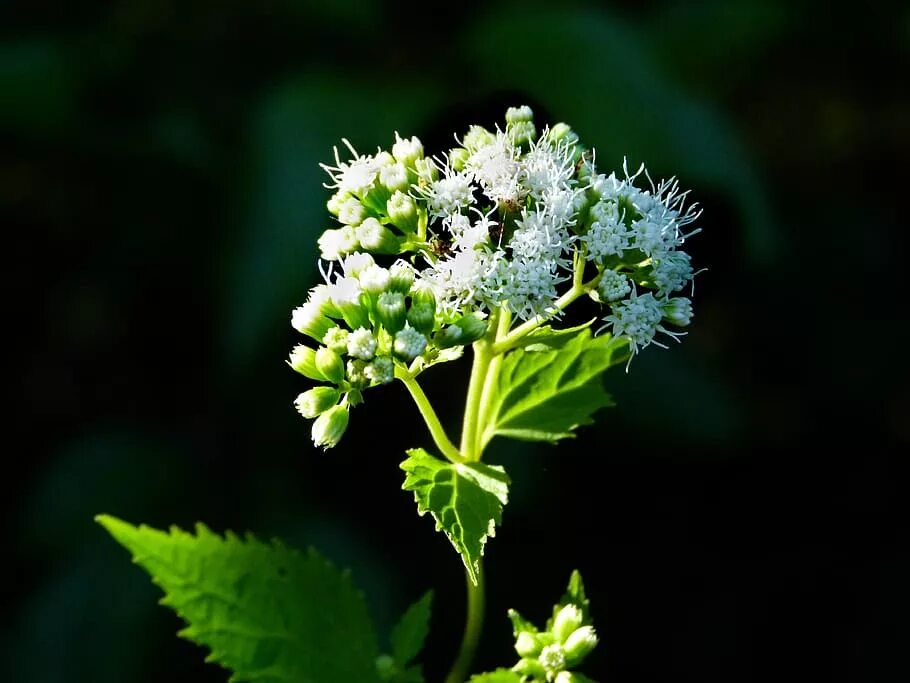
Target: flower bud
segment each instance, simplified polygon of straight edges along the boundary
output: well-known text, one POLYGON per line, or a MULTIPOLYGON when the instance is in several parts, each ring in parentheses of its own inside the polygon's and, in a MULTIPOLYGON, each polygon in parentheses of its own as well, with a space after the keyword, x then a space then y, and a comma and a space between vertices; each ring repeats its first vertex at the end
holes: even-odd
POLYGON ((337 404, 340 397, 340 392, 332 387, 318 386, 300 394, 295 401, 295 405, 298 411, 304 418, 311 419, 318 416, 333 406, 337 404))
POLYGON ((482 337, 486 333, 487 327, 486 321, 482 319, 475 314, 468 314, 455 321, 454 325, 461 329, 462 333, 461 343, 465 344, 474 342, 482 337))
POLYGON ((351 196, 348 192, 340 190, 334 194, 327 200, 326 207, 331 215, 338 216, 342 204, 351 196))
POLYGON ((448 157, 450 166, 457 172, 461 172, 463 170, 470 155, 467 149, 461 148, 455 148, 450 151, 448 157))
POLYGON ((565 668, 566 664, 566 655, 562 647, 556 644, 545 646, 538 657, 538 662, 546 669, 548 673, 557 672, 565 668))
POLYGON ((584 675, 576 672, 562 671, 559 672, 554 680, 554 683, 594 683, 591 679, 584 675))
POLYGON ((339 204, 338 209, 337 216, 340 222, 347 225, 357 226, 368 216, 368 212, 361 202, 356 198, 352 196, 339 204))
POLYGON ((365 366, 364 371, 364 375, 374 384, 387 384, 393 381, 394 377, 394 365, 392 359, 387 356, 378 356, 365 366))
POLYGON ((355 234, 362 248, 378 253, 385 254, 393 254, 398 253, 399 247, 399 241, 389 229, 384 226, 375 218, 369 217, 364 220, 355 230, 355 234))
POLYGON ((388 151, 382 151, 378 152, 374 158, 374 162, 378 168, 382 168, 394 164, 396 160, 388 151))
POLYGON ((542 648, 534 634, 525 631, 518 634, 514 646, 518 655, 523 658, 534 658, 539 654, 542 648))
POLYGON ((579 663, 596 647, 598 640, 595 630, 592 626, 582 626, 573 632, 567 639, 564 644, 564 648, 566 660, 569 665, 573 666, 579 663))
POLYGON ((412 327, 407 326, 396 333, 393 345, 393 350, 396 356, 402 360, 409 362, 421 354, 427 346, 427 338, 417 330, 412 327))
POLYGON ((547 138, 551 143, 557 143, 564 140, 566 143, 574 145, 578 142, 579 138, 577 134, 565 123, 560 122, 554 125, 549 131, 547 138))
POLYGON ((341 382, 344 378, 344 364, 339 354, 325 347, 321 347, 316 351, 315 358, 315 363, 318 370, 326 379, 337 384, 341 382))
POLYGON ((336 326, 329 329, 322 340, 324 345, 336 353, 341 354, 346 352, 349 332, 340 327, 336 326))
POLYGON ((361 286, 365 292, 373 297, 375 297, 387 290, 390 282, 390 274, 387 268, 376 265, 372 265, 361 272, 358 278, 361 286))
POLYGON ((329 261, 336 261, 340 260, 347 254, 357 250, 359 244, 353 229, 349 225, 339 229, 331 229, 324 231, 317 241, 322 258, 329 261))
POLYGON ((321 307, 317 302, 310 301, 293 310, 291 323, 293 328, 299 332, 307 335, 318 341, 321 341, 328 329, 335 325, 329 318, 322 314, 321 307))
POLYGON ((371 360, 375 353, 377 346, 377 340, 368 329, 361 327, 350 333, 347 342, 347 351, 349 356, 365 361, 371 360))
POLYGON ((610 270, 606 270, 602 275, 596 289, 597 297, 599 301, 609 303, 617 301, 628 295, 631 291, 631 284, 628 277, 624 274, 610 270))
POLYGON ((291 352, 288 363, 295 371, 310 379, 318 381, 324 381, 327 379, 318 369, 315 361, 316 351, 304 345, 297 345, 291 352))
POLYGON ((505 117, 507 124, 512 124, 522 122, 528 122, 533 121, 533 111, 528 105, 517 107, 510 107, 507 109, 505 117))
POLYGON ((376 318, 380 325, 390 332, 394 333, 402 329, 405 323, 406 316, 405 299, 403 293, 393 291, 383 293, 378 296, 375 308, 376 318))
POLYGON ((536 659, 528 658, 522 658, 517 664, 512 667, 512 671, 516 672, 522 676, 532 679, 545 679, 547 673, 543 666, 536 659))
POLYGON ((412 304, 407 314, 407 321, 411 326, 424 334, 431 333, 435 324, 435 304, 432 305, 424 303, 412 304))
POLYGON ((412 167, 418 159, 422 158, 424 153, 423 146, 420 140, 415 136, 409 139, 400 137, 396 131, 395 137, 396 141, 392 147, 392 154, 397 161, 401 163, 406 167, 412 167))
POLYGON ((456 325, 452 324, 446 326, 437 333, 434 338, 434 344, 441 349, 450 348, 457 345, 462 345, 466 343, 463 339, 464 335, 463 329, 456 325))
POLYGON ((390 268, 390 288, 392 291, 399 292, 405 295, 408 294, 414 282, 415 276, 415 272, 413 267, 405 261, 399 260, 394 263, 390 268))
POLYGON ((574 604, 567 604, 562 607, 556 615, 554 619, 552 628, 550 630, 559 643, 564 643, 571 634, 582 625, 583 619, 582 611, 574 604))
POLYGON ((439 172, 437 167, 431 158, 422 158, 416 160, 414 166, 417 179, 421 180, 428 183, 432 182, 438 179, 439 172))
POLYGON ((691 301, 688 297, 675 297, 664 303, 661 308, 664 319, 668 322, 679 327, 684 327, 689 325, 693 316, 693 311, 691 301))
POLYGON ((370 381, 365 372, 367 363, 358 359, 352 359, 347 362, 346 369, 346 377, 349 384, 359 389, 367 387, 370 381))
POLYGON ((404 232, 415 232, 418 219, 416 203, 414 199, 401 191, 397 191, 392 194, 387 203, 386 208, 387 213, 393 224, 404 232))
POLYGON ((346 406, 336 405, 318 416, 312 425, 312 438, 315 445, 324 447, 326 449, 333 447, 339 442, 347 427, 349 419, 349 414, 346 406))
POLYGON ((494 134, 482 126, 476 125, 472 125, 462 140, 463 147, 472 153, 494 142, 495 138, 494 134))
POLYGON ((536 129, 532 121, 519 121, 507 125, 506 133, 514 145, 519 146, 529 142, 536 136, 536 129))
POLYGON ((407 171, 404 164, 400 163, 396 163, 381 169, 379 175, 380 183, 387 189, 390 194, 396 191, 406 191, 410 184, 407 171))

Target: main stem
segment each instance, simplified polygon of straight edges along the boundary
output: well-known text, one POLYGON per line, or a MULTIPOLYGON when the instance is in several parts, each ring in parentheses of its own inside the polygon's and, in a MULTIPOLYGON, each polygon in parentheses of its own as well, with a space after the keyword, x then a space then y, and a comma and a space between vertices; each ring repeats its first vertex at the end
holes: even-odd
POLYGON ((473 583, 466 571, 467 603, 467 618, 462 643, 455 661, 444 683, 464 683, 467 678, 480 638, 484 616, 485 603, 484 577, 482 559, 478 561, 477 584, 473 583))

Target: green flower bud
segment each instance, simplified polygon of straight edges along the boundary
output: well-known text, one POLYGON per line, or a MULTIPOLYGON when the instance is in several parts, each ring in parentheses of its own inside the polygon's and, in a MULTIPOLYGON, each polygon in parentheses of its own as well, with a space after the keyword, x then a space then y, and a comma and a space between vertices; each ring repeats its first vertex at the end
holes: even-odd
POLYGON ((336 405, 317 417, 312 426, 312 438, 316 446, 321 446, 326 449, 334 447, 340 440, 346 430, 349 419, 349 414, 346 406, 336 405))
POLYGON ((470 155, 467 149, 461 148, 455 148, 449 151, 449 162, 451 166, 456 172, 460 172, 463 170, 470 155))
POLYGON ((594 683, 591 679, 584 675, 576 672, 562 671, 559 672, 554 680, 554 683, 594 683))
POLYGON ((507 109, 505 117, 507 124, 513 124, 521 122, 528 122, 533 121, 533 111, 528 105, 517 107, 510 107, 507 109))
POLYGON ((566 640, 564 646, 566 660, 570 666, 574 666, 581 662, 597 645, 598 639, 595 630, 592 626, 582 626, 573 632, 566 640))
POLYGON ((395 159, 406 167, 412 167, 417 160, 422 158, 424 153, 422 142, 416 136, 409 139, 406 138, 402 139, 396 132, 395 137, 396 141, 392 148, 392 153, 395 159))
POLYGON ((579 139, 577 134, 566 123, 558 123, 549 130, 547 138, 551 143, 557 143, 564 140, 569 144, 576 144, 579 139))
POLYGON ((319 371, 327 379, 337 384, 344 380, 344 364, 340 355, 334 351, 325 347, 321 347, 316 351, 315 360, 316 366, 319 371))
POLYGON ((402 329, 405 323, 406 315, 405 298, 402 293, 395 291, 381 293, 377 299, 375 310, 377 321, 387 330, 391 333, 395 333, 402 329))
POLYGON ((326 333, 323 339, 323 344, 336 353, 341 354, 345 353, 346 351, 349 332, 340 327, 336 326, 329 329, 326 333))
POLYGON ((462 345, 466 343, 463 339, 464 335, 464 331, 458 325, 448 325, 441 329, 434 337, 434 344, 441 349, 450 348, 457 345, 462 345))
POLYGON ((437 167, 431 158, 417 159, 414 166, 416 175, 418 179, 428 183, 437 180, 439 172, 437 167))
POLYGON ((524 677, 532 679, 545 679, 547 673, 544 667, 536 659, 530 658, 522 658, 517 664, 512 667, 512 671, 517 673, 524 677))
POLYGON ((316 417, 337 404, 340 397, 340 392, 335 388, 324 386, 318 386, 300 394, 295 401, 295 405, 298 411, 304 418, 311 419, 316 417))
POLYGON ((674 297, 663 304, 661 308, 664 318, 668 322, 679 327, 684 327, 689 325, 693 316, 693 311, 691 301, 688 297, 674 297))
POLYGON ((423 303, 413 304, 407 314, 407 322, 414 328, 426 335, 431 333, 435 324, 435 305, 423 303))
POLYGON ((348 382, 356 388, 360 389, 368 387, 371 379, 365 375, 366 362, 359 359, 352 359, 347 362, 346 369, 346 377, 348 382))
POLYGON ((471 343, 483 337, 487 330, 487 322, 479 317, 475 314, 468 314, 455 321, 454 325, 462 330, 462 338, 461 343, 471 343))
POLYGON ((397 191, 392 194, 387 203, 386 210, 393 224, 404 232, 416 232, 418 219, 416 203, 414 199, 401 191, 397 191))
POLYGON ((356 237, 363 248, 376 253, 387 254, 393 254, 398 253, 399 247, 399 241, 389 229, 385 227, 375 218, 369 217, 364 220, 355 230, 356 237))
POLYGON ((327 379, 318 369, 315 361, 316 351, 304 345, 297 345, 291 352, 288 364, 297 372, 310 379, 318 381, 324 381, 327 379))
POLYGON ((506 132, 513 144, 517 146, 528 143, 536 136, 536 129, 532 121, 518 121, 507 125, 506 132))
POLYGON ((408 294, 414 282, 415 276, 415 272, 413 267, 405 261, 399 260, 390 267, 390 288, 392 291, 399 292, 405 295, 408 294))
POLYGON ((542 648, 535 635, 526 631, 518 634, 514 646, 518 655, 523 658, 535 658, 540 652, 542 648))
POLYGON ((394 365, 392 359, 387 356, 381 356, 373 359, 373 361, 369 362, 364 369, 364 375, 374 384, 387 384, 393 381, 394 377, 394 365))
POLYGON ((322 309, 318 302, 312 301, 308 301, 293 311, 291 323, 293 328, 299 332, 307 335, 320 342, 329 328, 334 327, 334 323, 322 313, 322 309))
POLYGON ((571 634, 582 625, 583 619, 582 611, 575 604, 567 604, 561 608, 554 618, 553 625, 550 630, 559 643, 564 643, 571 634))
POLYGON ((410 184, 407 171, 404 164, 400 163, 396 163, 380 169, 379 176, 380 183, 387 189, 390 194, 396 191, 406 191, 410 184))
POLYGON ((462 141, 463 147, 472 153, 494 142, 495 140, 495 135, 484 127, 478 125, 474 125, 469 128, 462 141))
POLYGON ((412 327, 405 327, 396 333, 393 345, 393 350, 396 356, 402 360, 409 362, 421 354, 425 350, 427 343, 426 337, 417 330, 412 327))

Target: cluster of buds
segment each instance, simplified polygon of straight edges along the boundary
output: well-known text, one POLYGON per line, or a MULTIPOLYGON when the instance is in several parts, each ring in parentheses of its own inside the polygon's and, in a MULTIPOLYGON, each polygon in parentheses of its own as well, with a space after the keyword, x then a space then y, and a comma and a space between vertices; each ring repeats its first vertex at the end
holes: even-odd
POLYGON ((369 253, 355 252, 342 259, 339 272, 326 272, 326 283, 314 287, 303 305, 294 310, 291 321, 294 328, 319 344, 316 348, 301 343, 293 349, 288 362, 294 370, 313 380, 326 383, 299 394, 295 402, 298 411, 304 418, 313 419, 312 436, 315 444, 327 448, 335 446, 347 428, 350 408, 363 401, 363 391, 367 388, 390 383, 395 377, 396 365, 406 372, 416 363, 432 363, 443 351, 477 341, 486 331, 486 322, 474 313, 451 317, 438 310, 434 293, 416 279, 415 269, 404 261, 397 261, 388 268, 378 265, 369 253))
POLYGON ((558 607, 546 630, 539 631, 514 611, 510 611, 515 633, 515 649, 521 660, 511 669, 522 676, 523 681, 555 683, 591 683, 590 678, 571 670, 578 666, 597 645, 598 639, 594 628, 585 617, 583 610, 577 605, 571 603, 558 607))

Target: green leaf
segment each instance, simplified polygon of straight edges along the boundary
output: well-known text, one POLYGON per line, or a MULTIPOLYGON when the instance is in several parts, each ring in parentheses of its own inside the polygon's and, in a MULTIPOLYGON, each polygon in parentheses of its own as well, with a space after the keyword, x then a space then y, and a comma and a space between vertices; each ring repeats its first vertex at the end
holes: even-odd
POLYGON ((521 683, 522 678, 519 674, 509 669, 501 668, 493 672, 485 673, 472 676, 469 683, 521 683))
POLYGON ((516 638, 520 632, 524 632, 537 633, 537 628, 514 609, 509 609, 508 614, 513 626, 513 634, 516 638))
POLYGON ((423 647, 425 639, 429 631, 429 624, 434 591, 427 591, 422 597, 408 608, 394 628, 391 635, 392 654, 397 664, 403 668, 419 654, 423 647))
POLYGON ((555 329, 548 325, 540 327, 529 334, 520 341, 520 347, 530 351, 542 351, 561 348, 579 332, 590 327, 596 319, 596 318, 582 324, 569 328, 555 329))
POLYGON ((436 529, 443 530, 461 556, 471 580, 476 585, 478 581, 479 563, 487 537, 495 535, 495 526, 501 523, 502 507, 508 503, 509 479, 502 467, 473 463, 451 463, 439 460, 420 448, 408 450, 408 457, 400 466, 407 473, 403 488, 414 493, 419 514, 431 513, 436 522, 436 529))
POLYGON ((483 434, 484 446, 496 435, 522 440, 555 442, 572 436, 576 427, 592 423, 591 415, 600 408, 613 405, 611 398, 603 389, 601 377, 603 371, 628 359, 628 345, 625 339, 604 334, 596 337, 584 327, 558 348, 544 350, 516 349, 505 355, 483 434))
POLYGON ((379 650, 362 595, 354 587, 347 573, 342 573, 315 552, 302 553, 275 542, 263 543, 249 535, 244 540, 229 532, 223 538, 199 523, 195 535, 172 527, 169 533, 144 526, 137 527, 103 514, 96 520, 133 554, 135 562, 151 574, 153 581, 166 592, 161 602, 175 610, 189 624, 178 635, 212 650, 207 659, 233 670, 232 682, 271 683, 363 683, 378 680, 374 664, 379 650))

